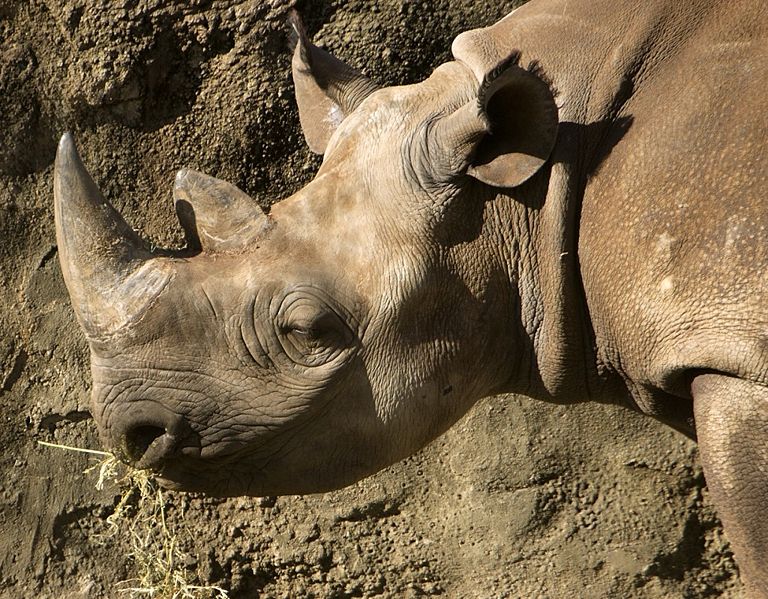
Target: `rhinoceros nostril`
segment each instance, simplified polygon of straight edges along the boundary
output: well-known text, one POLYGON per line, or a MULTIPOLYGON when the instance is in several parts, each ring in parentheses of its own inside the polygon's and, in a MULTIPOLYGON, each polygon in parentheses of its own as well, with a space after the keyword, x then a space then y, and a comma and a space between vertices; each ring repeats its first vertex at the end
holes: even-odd
POLYGON ((125 448, 127 460, 137 469, 157 469, 175 452, 180 438, 160 427, 149 425, 142 425, 129 430, 125 438, 125 448))
POLYGON ((127 431, 125 438, 125 448, 128 458, 133 462, 138 462, 145 454, 154 441, 162 436, 166 433, 165 429, 161 427, 150 425, 141 425, 127 431))
POLYGON ((138 401, 125 404, 124 411, 118 413, 113 417, 109 431, 112 445, 121 459, 139 469, 160 469, 165 462, 178 454, 182 445, 190 442, 192 430, 183 416, 176 414, 153 402, 138 401))

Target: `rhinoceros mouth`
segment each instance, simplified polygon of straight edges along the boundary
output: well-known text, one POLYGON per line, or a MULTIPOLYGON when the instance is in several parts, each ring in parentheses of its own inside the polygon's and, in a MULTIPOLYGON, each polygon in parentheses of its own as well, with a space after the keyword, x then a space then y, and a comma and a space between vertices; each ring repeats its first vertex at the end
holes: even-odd
POLYGON ((164 463, 156 473, 156 480, 164 488, 175 491, 190 492, 201 492, 211 496, 228 497, 248 494, 252 494, 253 478, 252 474, 246 475, 245 470, 232 463, 227 466, 218 461, 180 459, 164 463))
MULTIPOLYGON (((180 447, 173 458, 161 462, 155 471, 156 479, 161 486, 170 490, 189 492, 201 492, 212 496, 227 497, 247 495, 256 496, 282 494, 274 492, 273 486, 275 482, 270 474, 275 472, 274 458, 285 453, 286 444, 290 443, 291 436, 282 437, 278 435, 267 440, 263 439, 257 449, 251 443, 230 441, 217 446, 209 445, 180 447)), ((278 488, 292 494, 292 485, 281 483, 278 488)))

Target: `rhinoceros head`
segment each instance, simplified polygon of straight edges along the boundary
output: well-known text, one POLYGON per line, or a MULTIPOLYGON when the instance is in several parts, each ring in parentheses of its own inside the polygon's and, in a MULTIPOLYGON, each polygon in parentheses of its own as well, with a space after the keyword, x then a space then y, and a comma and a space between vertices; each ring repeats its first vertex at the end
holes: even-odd
POLYGON ((491 225, 493 186, 516 186, 538 170, 552 149, 557 119, 549 87, 536 75, 510 61, 481 79, 461 62, 446 63, 420 85, 380 89, 341 62, 311 45, 297 24, 298 40, 293 66, 302 123, 310 148, 325 155, 323 164, 312 183, 264 214, 252 199, 232 185, 187 169, 178 173, 173 194, 189 247, 182 251, 154 250, 139 238, 101 194, 83 166, 70 135, 62 137, 55 166, 56 225, 62 270, 78 319, 91 347, 94 415, 105 443, 131 464, 156 470, 167 486, 222 495, 318 492, 346 485, 417 450, 453 423, 480 397, 503 389, 516 366, 515 287, 501 233, 491 225), (511 105, 517 110, 490 135, 494 112, 511 105))

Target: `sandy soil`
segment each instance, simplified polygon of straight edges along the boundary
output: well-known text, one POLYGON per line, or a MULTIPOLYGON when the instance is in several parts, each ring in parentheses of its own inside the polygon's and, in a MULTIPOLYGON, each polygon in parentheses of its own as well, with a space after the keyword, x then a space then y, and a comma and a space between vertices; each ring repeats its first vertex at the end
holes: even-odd
MULTIPOLYGON (((285 34, 286 1, 217 0, 0 0, 0 463, 0 597, 116 597, 118 582, 133 575, 127 538, 103 539, 104 520, 117 502, 117 488, 95 491, 93 478, 82 476, 87 458, 38 446, 38 440, 98 448, 89 411, 88 350, 75 322, 59 270, 52 214, 52 163, 59 134, 72 130, 95 179, 133 226, 161 246, 180 246, 183 237, 173 214, 170 189, 175 171, 186 165, 229 180, 268 205, 306 183, 319 163, 303 146, 290 83, 285 34)), ((222 500, 186 495, 174 495, 168 518, 191 531, 184 544, 190 576, 227 588, 233 597, 623 597, 741 597, 735 565, 708 499, 694 445, 661 425, 618 409, 602 406, 554 407, 511 396, 484 400, 451 431, 420 454, 348 489, 320 496, 222 500)), ((307 0, 298 4, 315 39, 384 84, 417 81, 447 57, 451 39, 461 30, 493 22, 515 6, 515 1, 307 0)))

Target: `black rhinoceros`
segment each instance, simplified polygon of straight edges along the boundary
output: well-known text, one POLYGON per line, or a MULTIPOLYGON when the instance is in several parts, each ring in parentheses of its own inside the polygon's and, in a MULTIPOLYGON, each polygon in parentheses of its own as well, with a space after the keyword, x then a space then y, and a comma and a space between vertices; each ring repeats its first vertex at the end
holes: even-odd
POLYGON ((174 186, 178 212, 190 244, 186 251, 150 251, 98 191, 66 134, 59 147, 55 172, 57 238, 64 277, 92 353, 94 415, 107 444, 136 466, 155 469, 167 486, 226 495, 309 493, 345 486, 415 451, 453 424, 478 398, 503 391, 564 403, 591 400, 622 403, 698 437, 707 480, 752 597, 768 597, 768 170, 766 95, 768 91, 768 10, 764 0, 646 0, 534 0, 491 27, 461 34, 453 43, 453 58, 419 84, 380 89, 358 72, 310 44, 297 21, 293 69, 301 120, 308 144, 325 159, 314 181, 264 215, 243 191, 194 171, 180 171, 174 186))

